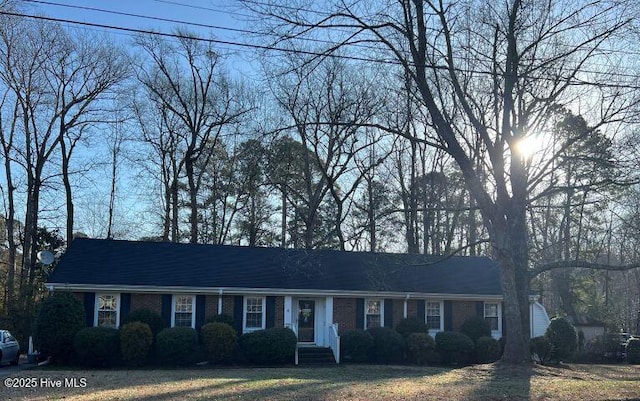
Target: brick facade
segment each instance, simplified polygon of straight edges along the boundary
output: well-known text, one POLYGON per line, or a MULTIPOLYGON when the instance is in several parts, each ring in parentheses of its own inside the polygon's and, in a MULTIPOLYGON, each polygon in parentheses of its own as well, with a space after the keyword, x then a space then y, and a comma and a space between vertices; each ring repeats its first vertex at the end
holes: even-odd
POLYGON ((421 317, 417 315, 418 313, 418 304, 417 306, 418 301, 414 299, 409 299, 407 302, 407 317, 417 318, 420 320, 424 320, 424 316, 421 317))
POLYGON ((218 302, 219 296, 217 295, 206 295, 205 300, 205 313, 206 319, 217 315, 218 313, 218 302))
POLYGON ((161 315, 162 311, 162 294, 131 294, 131 306, 130 310, 133 311, 141 309, 146 309, 161 315))
POLYGON ((223 307, 223 314, 234 317, 234 297, 232 296, 223 296, 223 301, 222 299, 223 307))
POLYGON ((476 303, 472 301, 452 301, 452 325, 454 331, 458 331, 462 325, 468 318, 476 316, 476 303))
POLYGON ((334 322, 339 324, 339 335, 343 335, 345 333, 356 329, 356 298, 334 298, 333 303, 333 310, 334 322))

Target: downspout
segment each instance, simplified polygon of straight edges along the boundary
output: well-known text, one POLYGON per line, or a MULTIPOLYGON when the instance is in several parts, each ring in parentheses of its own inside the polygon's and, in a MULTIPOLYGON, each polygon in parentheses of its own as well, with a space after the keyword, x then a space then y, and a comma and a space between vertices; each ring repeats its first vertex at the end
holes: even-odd
POLYGON ((223 309, 223 304, 222 306, 223 298, 223 291, 224 290, 220 289, 218 295, 219 295, 218 302, 218 315, 222 315, 223 309))
POLYGON ((410 297, 410 294, 406 294, 406 296, 404 300, 403 317, 404 318, 406 319, 408 316, 408 301, 410 297))

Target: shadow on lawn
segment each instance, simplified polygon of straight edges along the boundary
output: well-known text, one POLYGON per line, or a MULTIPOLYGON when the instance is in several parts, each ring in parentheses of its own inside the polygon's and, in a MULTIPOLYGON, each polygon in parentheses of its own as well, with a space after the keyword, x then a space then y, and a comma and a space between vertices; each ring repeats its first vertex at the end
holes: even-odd
POLYGON ((531 395, 531 379, 534 374, 532 365, 528 364, 520 365, 512 365, 499 363, 485 365, 479 365, 472 368, 477 375, 482 385, 477 387, 473 395, 473 399, 487 399, 494 400, 498 399, 509 400, 529 400, 531 395))

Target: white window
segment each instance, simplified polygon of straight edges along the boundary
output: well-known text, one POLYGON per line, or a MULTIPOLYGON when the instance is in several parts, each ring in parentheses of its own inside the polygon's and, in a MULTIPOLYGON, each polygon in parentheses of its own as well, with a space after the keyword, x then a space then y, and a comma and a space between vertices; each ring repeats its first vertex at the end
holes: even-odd
POLYGON ((265 311, 266 307, 265 305, 265 297, 244 297, 244 303, 243 326, 243 331, 246 332, 264 329, 266 320, 265 311))
POLYGON ((438 332, 443 330, 444 321, 443 310, 443 301, 427 301, 425 307, 425 322, 429 330, 430 334, 434 334, 438 332))
POLYGON ((383 308, 383 304, 382 300, 370 299, 365 299, 365 329, 376 327, 381 327, 384 325, 383 308))
POLYGON ((498 334, 501 330, 501 309, 499 303, 489 302, 484 302, 484 319, 488 322, 492 332, 492 334, 498 334))
POLYGON ((195 328, 195 295, 174 295, 172 305, 172 314, 171 327, 188 327, 195 328))
POLYGON ((94 326, 118 328, 119 324, 120 302, 120 294, 96 294, 96 298, 95 302, 96 308, 96 312, 94 316, 94 326))

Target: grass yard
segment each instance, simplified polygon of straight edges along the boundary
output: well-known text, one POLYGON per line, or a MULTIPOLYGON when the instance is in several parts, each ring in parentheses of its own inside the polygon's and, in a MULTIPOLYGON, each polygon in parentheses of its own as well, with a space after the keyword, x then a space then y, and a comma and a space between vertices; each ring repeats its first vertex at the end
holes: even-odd
POLYGON ((560 369, 540 366, 516 368, 493 364, 454 369, 424 367, 343 365, 334 367, 320 368, 185 369, 171 370, 33 370, 21 372, 11 378, 26 378, 39 383, 37 388, 12 388, 0 387, 0 400, 51 400, 55 399, 76 400, 175 400, 179 399, 202 400, 461 400, 640 400, 640 367, 624 365, 569 365, 560 369), (65 379, 76 379, 76 384, 81 385, 81 378, 86 378, 86 387, 65 387, 65 379), (64 388, 45 388, 40 384, 55 383, 59 379, 64 388))

